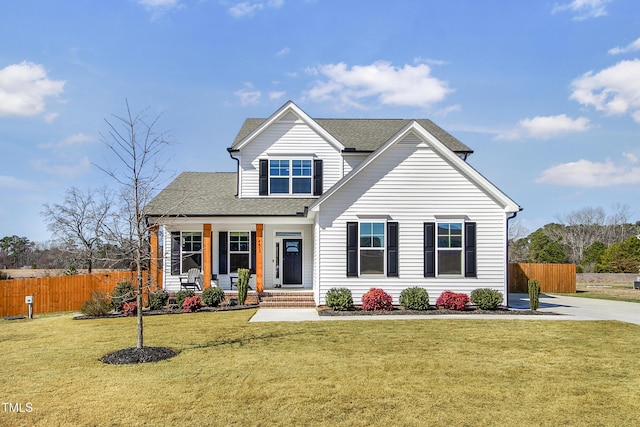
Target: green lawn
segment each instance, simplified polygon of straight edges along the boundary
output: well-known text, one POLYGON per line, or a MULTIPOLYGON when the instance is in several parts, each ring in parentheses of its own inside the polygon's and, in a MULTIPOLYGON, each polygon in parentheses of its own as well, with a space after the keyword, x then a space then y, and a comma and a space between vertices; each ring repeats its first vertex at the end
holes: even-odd
POLYGON ((75 321, 69 314, 17 321, 0 321, 0 400, 30 406, 32 412, 16 413, 0 409, 0 425, 265 425, 423 426, 538 425, 622 426, 640 424, 640 327, 618 322, 590 322, 523 320, 389 320, 286 323, 247 323, 254 311, 145 317, 146 345, 168 346, 181 351, 178 356, 160 363, 120 366, 103 364, 98 360, 106 353, 135 344, 135 318, 75 321))

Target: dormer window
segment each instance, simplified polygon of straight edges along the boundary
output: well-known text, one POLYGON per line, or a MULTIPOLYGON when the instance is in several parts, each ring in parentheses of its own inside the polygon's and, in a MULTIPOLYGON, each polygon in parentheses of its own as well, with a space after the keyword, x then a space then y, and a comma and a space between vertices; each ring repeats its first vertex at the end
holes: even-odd
POLYGON ((270 194, 311 194, 312 184, 312 160, 269 160, 269 180, 270 194))
POLYGON ((260 180, 259 189, 259 194, 264 196, 269 195, 297 195, 308 196, 313 195, 317 196, 322 194, 322 160, 318 159, 289 159, 273 158, 268 160, 264 159, 260 160, 259 167, 259 176, 260 180))

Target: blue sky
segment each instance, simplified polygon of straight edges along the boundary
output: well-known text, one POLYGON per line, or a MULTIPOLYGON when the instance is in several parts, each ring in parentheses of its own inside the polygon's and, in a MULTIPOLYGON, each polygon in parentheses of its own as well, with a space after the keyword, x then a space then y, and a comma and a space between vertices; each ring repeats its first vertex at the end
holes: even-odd
POLYGON ((44 203, 59 203, 66 189, 74 186, 84 190, 111 183, 95 165, 109 161, 99 136, 108 132, 104 119, 125 114, 125 98, 135 113, 147 108, 150 119, 161 113, 157 130, 169 132, 174 143, 165 153, 172 174, 188 171, 234 171, 235 165, 226 152, 246 117, 266 117, 291 99, 313 118, 430 118, 476 151, 467 161, 523 207, 519 221, 530 231, 582 207, 601 207, 608 211, 616 204, 628 205, 632 221, 640 220, 640 2, 633 0, 565 0, 551 1, 461 0, 457 1, 233 0, 171 0, 49 1, 23 0, 4 3, 0 28, 0 140, 3 164, 0 173, 0 237, 15 234, 40 242, 51 238, 40 213, 44 203))

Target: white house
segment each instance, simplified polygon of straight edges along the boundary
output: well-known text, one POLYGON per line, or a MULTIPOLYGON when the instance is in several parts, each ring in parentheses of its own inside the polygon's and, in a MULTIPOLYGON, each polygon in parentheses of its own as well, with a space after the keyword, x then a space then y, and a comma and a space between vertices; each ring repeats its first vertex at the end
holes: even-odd
POLYGON ((267 119, 247 119, 227 152, 237 163, 237 173, 186 172, 176 178, 146 208, 148 219, 162 228, 164 238, 163 283, 167 291, 178 291, 181 277, 192 267, 200 268, 204 277, 228 290, 237 268, 246 267, 252 270, 252 287, 258 291, 286 288, 298 288, 312 291, 316 305, 324 305, 326 292, 333 287, 349 287, 356 302, 372 287, 382 288, 393 297, 396 305, 402 289, 417 286, 426 288, 433 302, 445 290, 469 293, 474 289, 488 287, 507 293, 507 221, 522 209, 465 161, 473 151, 429 120, 375 119, 313 119, 292 102, 288 102, 267 119))

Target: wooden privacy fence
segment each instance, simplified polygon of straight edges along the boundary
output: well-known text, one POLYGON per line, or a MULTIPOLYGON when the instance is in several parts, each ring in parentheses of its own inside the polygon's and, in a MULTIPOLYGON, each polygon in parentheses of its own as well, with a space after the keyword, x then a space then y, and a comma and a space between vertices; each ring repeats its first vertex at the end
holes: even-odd
MULTIPOLYGON (((0 280, 0 317, 28 315, 28 306, 25 302, 25 297, 29 295, 33 296, 33 313, 35 314, 70 311, 78 311, 94 290, 100 290, 108 294, 112 293, 117 283, 129 280, 136 287, 136 272, 126 272, 114 272, 102 274, 93 274, 5 280, 0 280)), ((152 291, 160 287, 152 282, 152 291)))
POLYGON ((509 292, 518 293, 528 293, 528 280, 538 280, 540 285, 541 292, 552 293, 576 293, 576 266, 573 264, 539 264, 517 263, 510 263, 508 267, 508 284, 509 292))

